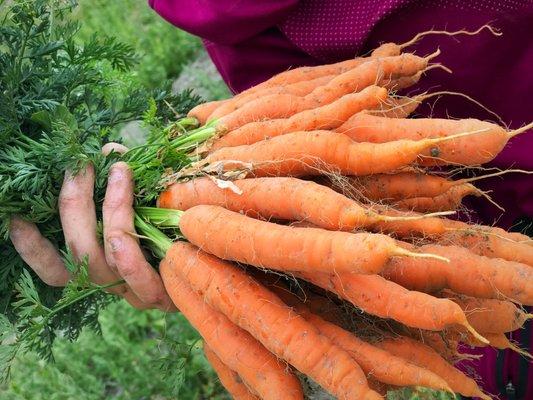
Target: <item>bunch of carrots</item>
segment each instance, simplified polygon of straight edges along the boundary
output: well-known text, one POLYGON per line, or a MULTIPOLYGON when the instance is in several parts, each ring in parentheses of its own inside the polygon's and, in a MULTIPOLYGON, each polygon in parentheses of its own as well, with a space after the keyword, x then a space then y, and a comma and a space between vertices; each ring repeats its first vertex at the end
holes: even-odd
POLYGON ((423 57, 402 51, 427 33, 405 44, 385 43, 368 55, 333 64, 288 70, 228 100, 200 104, 189 113, 214 134, 198 150, 195 164, 166 176, 168 187, 159 197, 157 209, 138 207, 136 226, 162 260, 159 269, 166 288, 178 308, 203 337, 205 355, 234 399, 304 399, 303 376, 339 399, 381 399, 387 391, 400 387, 424 387, 488 399, 475 381, 453 365, 466 356, 459 354, 459 343, 513 349, 529 355, 509 341, 504 333, 519 329, 529 317, 520 307, 533 304, 533 244, 528 236, 492 227, 471 224, 447 218, 461 206, 464 195, 485 195, 473 185, 476 178, 453 180, 432 167, 477 166, 491 161, 511 138, 529 129, 531 125, 511 132, 497 124, 473 119, 408 119, 427 94, 412 98, 394 96, 395 91, 416 84, 425 72, 440 65, 431 63, 438 53, 423 57), (177 227, 185 240, 172 241, 160 229, 177 227))

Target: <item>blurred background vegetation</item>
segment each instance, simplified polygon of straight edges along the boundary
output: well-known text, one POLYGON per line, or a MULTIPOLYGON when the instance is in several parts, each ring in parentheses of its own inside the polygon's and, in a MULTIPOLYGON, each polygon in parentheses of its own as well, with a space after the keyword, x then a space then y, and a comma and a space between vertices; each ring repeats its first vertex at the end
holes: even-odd
MULTIPOLYGON (((122 301, 117 301, 100 315, 102 334, 86 330, 75 344, 59 338, 54 347, 55 363, 47 363, 30 354, 18 357, 10 382, 0 387, 0 399, 5 400, 163 400, 172 399, 195 400, 229 400, 203 356, 198 335, 180 314, 166 315, 158 311, 138 312, 122 301)), ((191 88, 207 101, 228 97, 230 93, 202 48, 200 40, 170 25, 149 8, 146 0, 80 0, 76 15, 82 25, 79 38, 86 41, 93 35, 112 36, 135 47, 140 56, 139 64, 127 78, 150 88, 161 87, 170 79, 176 91, 191 88)), ((447 400, 452 398, 446 394, 421 390, 390 393, 388 399, 436 399, 447 400)), ((137 143, 143 139, 142 129, 134 124, 124 128, 123 134, 127 143, 137 143)))

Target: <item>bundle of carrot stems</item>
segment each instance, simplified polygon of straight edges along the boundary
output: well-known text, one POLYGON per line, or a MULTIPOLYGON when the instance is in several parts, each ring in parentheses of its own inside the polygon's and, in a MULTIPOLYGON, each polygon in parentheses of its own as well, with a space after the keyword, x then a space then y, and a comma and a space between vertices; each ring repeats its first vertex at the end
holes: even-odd
POLYGON ((159 195, 158 208, 137 208, 136 228, 161 258, 160 273, 173 302, 203 337, 205 355, 234 399, 304 399, 307 383, 312 382, 339 399, 381 399, 388 390, 405 387, 425 387, 471 397, 488 398, 475 381, 453 365, 469 356, 460 353, 461 346, 510 348, 530 356, 507 338, 505 333, 518 329, 531 317, 520 306, 533 305, 533 243, 528 236, 489 226, 476 225, 451 218, 467 195, 485 195, 473 185, 480 177, 454 180, 441 172, 447 167, 477 167, 494 159, 512 137, 528 130, 531 125, 512 131, 494 123, 473 119, 408 118, 428 95, 401 98, 393 93, 416 84, 425 72, 440 65, 432 62, 438 52, 424 58, 403 50, 425 34, 403 45, 384 43, 367 56, 321 66, 296 68, 282 73, 230 99, 200 104, 188 114, 204 126, 197 131, 210 138, 195 149, 195 163, 165 176, 166 189, 159 195), (178 228, 184 240, 170 240, 163 229, 178 228))

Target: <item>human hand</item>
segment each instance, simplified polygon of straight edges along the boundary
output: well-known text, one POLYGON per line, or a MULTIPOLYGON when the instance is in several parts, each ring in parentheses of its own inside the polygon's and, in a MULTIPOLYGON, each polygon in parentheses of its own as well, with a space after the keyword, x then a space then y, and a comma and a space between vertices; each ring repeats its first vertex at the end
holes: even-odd
MULTIPOLYGON (((89 261, 89 274, 91 281, 100 285, 108 284, 124 279, 125 284, 108 288, 109 292, 122 296, 133 306, 140 309, 158 308, 164 311, 174 311, 175 307, 166 292, 158 274, 146 261, 134 232, 133 187, 133 175, 125 162, 117 162, 110 169, 103 207, 104 245, 98 243, 96 214, 93 196, 95 174, 92 164, 74 176, 67 170, 59 198, 59 210, 65 241, 78 261, 86 255, 89 261)), ((35 224, 24 220, 18 216, 13 216, 10 225, 10 238, 21 257, 44 282, 52 286, 64 286, 70 278, 57 249, 41 234, 35 224)), ((115 143, 109 143, 102 150, 106 155, 112 151, 124 152, 127 148, 115 143)))

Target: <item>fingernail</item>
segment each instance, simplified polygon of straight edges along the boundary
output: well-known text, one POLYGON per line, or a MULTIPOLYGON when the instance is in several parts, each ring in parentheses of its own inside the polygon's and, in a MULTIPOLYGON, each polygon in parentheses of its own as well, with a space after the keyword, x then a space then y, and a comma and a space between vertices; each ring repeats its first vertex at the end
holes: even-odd
POLYGON ((120 239, 116 238, 110 238, 108 241, 109 244, 112 251, 114 252, 120 250, 122 246, 122 242, 120 239))

